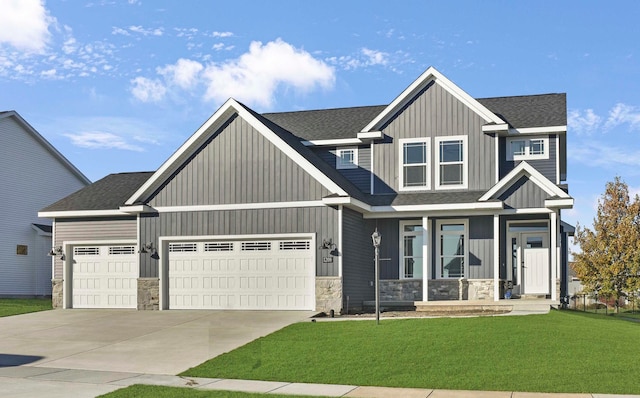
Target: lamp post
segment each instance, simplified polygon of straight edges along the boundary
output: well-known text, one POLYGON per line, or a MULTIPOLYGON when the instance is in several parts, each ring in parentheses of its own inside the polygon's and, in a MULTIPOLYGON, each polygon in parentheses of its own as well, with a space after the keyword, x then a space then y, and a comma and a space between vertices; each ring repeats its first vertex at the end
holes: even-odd
POLYGON ((379 287, 379 248, 381 241, 381 235, 376 228, 372 235, 372 240, 375 251, 374 264, 375 262, 375 305, 376 319, 376 323, 379 324, 380 318, 380 310, 379 287))

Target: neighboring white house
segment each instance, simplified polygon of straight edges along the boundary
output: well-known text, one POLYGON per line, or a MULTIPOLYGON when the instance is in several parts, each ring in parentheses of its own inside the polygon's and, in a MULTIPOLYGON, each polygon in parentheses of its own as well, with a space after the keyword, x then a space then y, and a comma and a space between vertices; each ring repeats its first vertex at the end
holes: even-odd
POLYGON ((47 205, 64 197, 90 184, 89 180, 15 111, 0 112, 0 292, 0 296, 44 296, 51 295, 51 283, 52 261, 48 254, 51 249, 51 220, 38 217, 38 211, 47 205))

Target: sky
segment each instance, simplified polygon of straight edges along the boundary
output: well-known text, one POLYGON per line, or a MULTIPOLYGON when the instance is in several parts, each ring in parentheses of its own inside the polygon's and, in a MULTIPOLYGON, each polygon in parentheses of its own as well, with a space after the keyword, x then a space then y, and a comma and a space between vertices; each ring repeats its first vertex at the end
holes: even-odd
POLYGON ((568 180, 570 193, 575 199, 575 209, 562 211, 564 221, 590 227, 606 183, 619 175, 633 193, 640 193, 640 33, 637 27, 640 9, 639 1, 417 1, 283 1, 41 0, 0 0, 0 110, 15 110, 92 181, 117 172, 156 170, 230 96, 261 112, 271 112, 388 104, 431 65, 475 98, 566 92, 568 119, 568 180))

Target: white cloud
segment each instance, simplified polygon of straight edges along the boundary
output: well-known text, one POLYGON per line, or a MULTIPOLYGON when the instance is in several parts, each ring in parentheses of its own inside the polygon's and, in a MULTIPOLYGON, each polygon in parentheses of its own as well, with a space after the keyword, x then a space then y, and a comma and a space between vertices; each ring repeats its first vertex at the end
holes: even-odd
POLYGON ((163 99, 166 93, 166 87, 158 80, 153 80, 143 77, 137 77, 131 80, 132 85, 131 92, 135 98, 143 102, 157 102, 163 99))
POLYGON ((630 130, 636 130, 640 129, 640 107, 631 106, 623 103, 618 103, 609 111, 609 115, 604 125, 605 130, 609 130, 621 125, 628 125, 630 130))
POLYGON ((71 139, 73 145, 84 148, 95 149, 117 149, 141 152, 145 150, 140 146, 133 145, 129 143, 122 137, 108 132, 92 131, 83 132, 74 134, 70 133, 62 134, 71 139))
POLYGON ((0 2, 0 44, 7 43, 19 50, 27 52, 42 53, 45 49, 50 39, 49 26, 55 22, 55 18, 51 17, 45 8, 43 0, 4 0, 0 2))
POLYGON ((583 111, 577 110, 570 110, 567 115, 568 117, 567 122, 570 129, 578 133, 591 133, 600 127, 601 122, 602 118, 594 113, 593 109, 587 109, 583 111))
POLYGON ((372 66, 387 66, 390 61, 390 57, 388 53, 382 51, 369 49, 370 48, 362 48, 357 54, 352 56, 350 55, 347 56, 333 57, 328 58, 327 61, 335 65, 339 66, 345 70, 352 70, 372 66))
POLYGON ((158 73, 164 76, 167 81, 183 89, 188 89, 194 86, 198 82, 199 74, 204 68, 203 65, 196 61, 185 59, 180 59, 173 65, 167 65, 161 68, 157 68, 158 73))
POLYGON ((144 36, 162 36, 163 34, 163 29, 161 28, 150 29, 142 28, 144 27, 137 25, 139 26, 131 26, 129 27, 129 31, 136 33, 142 34, 144 36))
POLYGON ((590 167, 600 167, 618 173, 632 174, 636 175, 640 174, 640 150, 634 148, 629 146, 619 146, 621 147, 612 146, 606 142, 597 141, 593 139, 574 142, 568 152, 568 157, 572 160, 590 167))
POLYGON ((225 31, 227 32, 218 32, 216 31, 212 33, 212 37, 225 38, 233 36, 233 33, 231 32, 225 31))
POLYGON ((203 73, 207 86, 205 99, 222 102, 231 97, 237 98, 241 101, 269 108, 273 102, 274 93, 281 86, 290 87, 297 90, 308 91, 317 87, 324 88, 334 87, 335 78, 334 69, 321 61, 314 58, 307 52, 296 48, 280 39, 264 44, 260 42, 252 42, 248 52, 242 55, 237 59, 218 64, 208 65, 203 73))
POLYGON ((367 59, 367 65, 386 65, 388 61, 388 54, 381 51, 373 50, 366 48, 361 49, 362 53, 367 59))
POLYGON ((119 35, 130 36, 130 33, 125 29, 124 29, 117 27, 112 27, 112 35, 119 35))

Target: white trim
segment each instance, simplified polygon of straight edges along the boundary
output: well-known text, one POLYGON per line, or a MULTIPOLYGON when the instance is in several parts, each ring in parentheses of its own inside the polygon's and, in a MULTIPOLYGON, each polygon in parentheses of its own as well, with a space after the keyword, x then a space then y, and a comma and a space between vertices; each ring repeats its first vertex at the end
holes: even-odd
POLYGON ((496 184, 499 182, 500 168, 500 162, 501 158, 499 148, 499 140, 500 140, 498 135, 494 135, 495 149, 495 179, 494 184, 496 184))
POLYGON ((358 132, 357 135, 358 139, 380 139, 384 137, 384 135, 382 131, 370 131, 366 132, 358 132))
POLYGON ((468 137, 465 135, 458 135, 454 136, 441 136, 435 137, 434 150, 435 187, 436 190, 461 189, 467 189, 468 185, 468 169, 469 165, 468 154, 468 137), (463 146, 462 151, 463 160, 462 161, 462 177, 463 181, 462 184, 450 185, 442 185, 440 179, 440 168, 441 164, 440 157, 440 144, 447 141, 462 141, 463 146))
POLYGON ((374 175, 375 177, 374 168, 374 144, 373 140, 370 144, 370 194, 373 195, 374 193, 375 182, 374 175))
POLYGON ((499 132, 504 131, 504 132, 508 131, 509 127, 507 123, 501 123, 499 124, 495 124, 483 125, 482 128, 482 132, 499 132))
POLYGON ((209 136, 208 132, 227 121, 233 114, 237 114, 248 123, 292 160, 332 193, 343 195, 348 195, 342 188, 322 172, 308 160, 290 146, 282 139, 259 120, 243 106, 236 101, 230 98, 166 161, 159 168, 124 204, 129 205, 134 204, 143 195, 158 182, 168 178, 170 173, 187 158, 192 148, 196 148, 206 140, 209 136))
POLYGON ((547 136, 533 136, 529 137, 507 137, 506 142, 506 159, 509 161, 538 160, 549 159, 550 154, 549 137, 547 136), (537 140, 543 140, 543 154, 530 154, 531 148, 531 142, 537 140), (524 149, 525 153, 521 155, 514 154, 511 145, 515 141, 524 141, 524 149))
MULTIPOLYGON (((458 218, 474 216, 491 216, 495 214, 497 210, 468 210, 460 209, 462 210, 440 211, 423 211, 393 212, 363 213, 363 219, 377 219, 402 218, 419 218, 427 214, 431 217, 451 217, 458 218)), ((498 212, 497 214, 503 214, 502 212, 498 212)))
POLYGON ((520 209, 505 209, 498 213, 498 214, 502 215, 525 214, 548 214, 554 211, 548 208, 522 208, 520 209))
POLYGON ((538 134, 551 133, 567 133, 567 125, 561 125, 559 126, 532 127, 526 128, 509 128, 509 134, 512 135, 518 134, 521 135, 538 134))
MULTIPOLYGON (((493 219, 493 253, 494 265, 493 269, 494 277, 494 301, 500 301, 500 285, 499 287, 500 280, 499 276, 500 268, 500 230, 499 232, 500 224, 500 218, 498 214, 494 214, 493 219)), ((508 241, 504 243, 508 246, 508 241)))
MULTIPOLYGON (((56 246, 56 239, 55 241, 56 235, 56 221, 54 218, 52 221, 52 240, 51 238, 52 248, 56 246)), ((55 256, 51 256, 51 277, 52 279, 56 279, 55 268, 55 256)), ((63 274, 60 278, 57 279, 62 279, 63 274)))
MULTIPOLYGON (((429 190, 431 186, 431 141, 430 137, 422 137, 418 138, 408 138, 398 139, 398 152, 399 150, 398 159, 398 180, 399 182, 398 191, 422 191, 429 190), (425 176, 426 180, 424 186, 416 186, 404 187, 404 144, 423 143, 425 144, 425 163, 424 167, 426 168, 425 176)), ((420 167, 420 164, 415 165, 420 167)))
POLYGON ((376 127, 380 125, 394 114, 408 102, 421 89, 432 81, 438 84, 460 101, 481 117, 488 123, 503 124, 506 122, 500 118, 476 100, 453 83, 433 67, 429 67, 425 72, 414 81, 402 93, 365 127, 360 131, 365 132, 369 132, 373 130, 377 130, 376 127))
POLYGON ((132 214, 146 213, 153 212, 154 210, 151 206, 143 204, 144 205, 119 206, 119 210, 122 212, 132 214))
POLYGON ((208 205, 167 206, 159 206, 155 208, 155 211, 159 213, 176 212, 189 212, 210 211, 233 210, 269 209, 290 208, 313 207, 322 207, 326 206, 323 200, 316 200, 312 201, 302 201, 280 202, 264 202, 248 203, 230 204, 208 205))
POLYGON ((335 166, 337 170, 346 169, 356 169, 359 167, 358 148, 357 146, 350 146, 348 147, 337 147, 335 150, 336 163, 335 166), (346 152, 351 150, 353 153, 353 163, 342 163, 342 152, 346 152))
POLYGON ((551 277, 550 285, 551 291, 551 300, 557 300, 556 288, 557 282, 557 268, 558 260, 557 256, 558 232, 558 215, 555 211, 550 214, 550 253, 551 259, 550 263, 551 273, 550 271, 551 277))
MULTIPOLYGON (((426 233, 426 230, 423 225, 423 220, 412 220, 404 219, 399 221, 399 279, 416 280, 416 277, 411 278, 405 277, 404 266, 404 259, 405 255, 404 250, 404 236, 411 236, 422 237, 422 249, 421 253, 422 257, 422 279, 424 279, 425 268, 424 245, 424 237, 426 233), (419 232, 415 232, 405 233, 404 227, 408 225, 420 225, 422 230, 419 232)), ((415 254, 411 257, 416 257, 415 254)))
POLYGON ((328 146, 345 145, 362 144, 363 142, 360 138, 347 138, 345 139, 337 139, 315 140, 304 140, 300 142, 306 146, 328 146))
POLYGON ((423 236, 423 297, 423 301, 428 301, 428 282, 430 278, 431 270, 431 263, 429 255, 430 254, 429 249, 430 236, 431 230, 428 228, 429 224, 429 216, 422 216, 423 236))
POLYGON ((337 246, 338 254, 337 258, 338 264, 338 276, 341 277, 343 276, 343 206, 339 204, 338 209, 338 233, 337 246))
POLYGON ((43 218, 65 218, 88 217, 116 216, 126 216, 131 214, 117 210, 74 210, 72 211, 60 211, 38 212, 38 217, 43 218))
POLYGON ((458 219, 440 219, 436 220, 436 229, 435 227, 436 240, 435 244, 436 250, 436 254, 435 258, 436 262, 436 272, 435 279, 461 279, 459 278, 467 279, 469 276, 469 260, 468 262, 469 254, 469 218, 460 218, 458 219), (464 228, 463 234, 464 244, 463 266, 464 268, 462 277, 442 277, 440 270, 441 264, 440 260, 441 252, 441 238, 443 234, 441 230, 441 225, 448 225, 451 224, 463 224, 464 228))
MULTIPOLYGON (((224 235, 200 235, 178 236, 160 236, 158 239, 158 250, 161 254, 158 267, 159 267, 158 278, 159 276, 159 310, 169 310, 169 282, 167 276, 169 261, 168 248, 170 242, 194 241, 217 240, 240 240, 263 239, 287 239, 294 238, 310 240, 314 260, 314 264, 317 264, 316 233, 286 233, 282 234, 224 235)), ((317 271, 314 271, 314 277, 317 278, 317 271)))
POLYGON ((459 210, 482 210, 486 209, 497 210, 503 209, 503 203, 499 201, 491 202, 454 203, 427 204, 419 205, 408 205, 374 206, 370 207, 372 212, 385 212, 394 211, 398 212, 411 211, 436 211, 459 210))
POLYGON ((572 198, 568 198, 566 199, 546 199, 544 203, 546 207, 557 208, 563 208, 568 209, 573 207, 574 203, 574 199, 572 198))
POLYGON ((542 189, 550 195, 565 199, 571 198, 570 196, 529 164, 525 161, 522 161, 501 180, 483 195, 478 201, 486 201, 495 196, 497 196, 509 188, 509 186, 523 175, 527 176, 532 181, 538 185, 542 189))
POLYGON ((561 183, 560 174, 560 148, 559 135, 556 134, 555 138, 556 156, 556 184, 560 184, 561 183))

